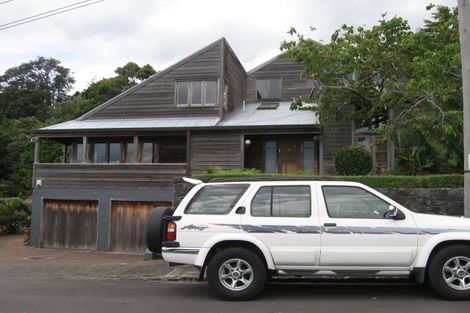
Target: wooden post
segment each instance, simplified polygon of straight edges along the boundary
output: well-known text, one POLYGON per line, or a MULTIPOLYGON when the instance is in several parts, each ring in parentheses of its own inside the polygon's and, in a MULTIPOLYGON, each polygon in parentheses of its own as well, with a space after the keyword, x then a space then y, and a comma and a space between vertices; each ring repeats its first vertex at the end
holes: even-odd
POLYGON ((134 154, 134 163, 139 163, 139 138, 136 134, 133 138, 134 154))
POLYGON ((188 130, 186 133, 186 173, 189 177, 191 173, 191 164, 190 160, 191 154, 190 155, 191 141, 191 132, 188 130))
MULTIPOLYGON (((387 170, 390 171, 395 169, 395 146, 393 138, 389 135, 387 138, 387 170)), ((388 113, 389 117, 389 121, 394 119, 394 112, 391 108, 388 113)))
MULTIPOLYGON (((320 138, 319 145, 319 162, 318 160, 319 166, 319 170, 318 174, 321 175, 322 175, 325 173, 324 166, 324 151, 323 138, 320 138)), ((323 135, 323 127, 321 134, 323 135)))
POLYGON ((243 170, 244 170, 245 164, 244 165, 245 153, 245 135, 243 131, 240 136, 240 148, 241 154, 240 159, 240 169, 243 170))
POLYGON ((88 140, 86 136, 83 137, 82 146, 82 163, 88 163, 88 140))
POLYGON ((40 139, 36 137, 36 141, 34 141, 34 156, 33 167, 32 184, 32 188, 34 189, 36 185, 36 164, 39 164, 40 162, 40 139))
POLYGON ((63 144, 62 151, 62 163, 66 163, 67 159, 67 144, 65 144, 67 143, 63 144))
POLYGON ((470 5, 469 0, 458 0, 458 10, 460 34, 461 55, 462 65, 463 94, 464 112, 464 214, 466 217, 470 217, 470 5))
POLYGON ((36 164, 40 163, 40 139, 38 138, 36 138, 36 141, 34 143, 35 147, 34 148, 34 164, 36 164))

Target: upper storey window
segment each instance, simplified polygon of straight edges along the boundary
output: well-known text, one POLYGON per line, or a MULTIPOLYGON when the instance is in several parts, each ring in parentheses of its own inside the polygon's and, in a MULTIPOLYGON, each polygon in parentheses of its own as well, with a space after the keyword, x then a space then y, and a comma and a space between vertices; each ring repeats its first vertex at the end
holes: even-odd
POLYGON ((177 82, 176 91, 176 100, 178 106, 213 106, 216 104, 217 92, 217 81, 197 81, 185 82, 177 82))
POLYGON ((256 97, 258 100, 269 99, 277 99, 281 98, 281 79, 279 78, 277 79, 256 79, 256 97))

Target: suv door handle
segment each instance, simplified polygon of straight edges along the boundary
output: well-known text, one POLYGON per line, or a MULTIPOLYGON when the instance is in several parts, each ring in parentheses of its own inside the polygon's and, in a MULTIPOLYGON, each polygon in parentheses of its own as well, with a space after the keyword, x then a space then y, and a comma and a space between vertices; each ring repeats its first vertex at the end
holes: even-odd
POLYGON ((335 227, 338 225, 335 223, 324 223, 324 226, 327 227, 335 227))

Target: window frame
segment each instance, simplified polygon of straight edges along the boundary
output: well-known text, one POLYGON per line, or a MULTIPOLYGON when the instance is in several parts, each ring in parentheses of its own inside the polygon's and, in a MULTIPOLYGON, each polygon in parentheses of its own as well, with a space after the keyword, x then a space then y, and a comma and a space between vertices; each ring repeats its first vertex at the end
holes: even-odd
POLYGON ((72 143, 72 149, 71 164, 77 164, 86 163, 85 160, 81 159, 83 158, 83 141, 76 141, 72 143), (78 147, 80 146, 81 148, 79 149, 78 147))
POLYGON ((249 183, 243 184, 245 183, 241 183, 237 184, 228 184, 210 185, 206 185, 200 188, 193 196, 184 209, 184 214, 193 215, 227 215, 231 213, 235 207, 238 202, 242 199, 251 185, 249 183), (204 189, 209 186, 244 186, 244 187, 233 201, 227 210, 223 213, 196 213, 188 212, 188 210, 193 203, 199 198, 199 196, 204 189))
POLYGON ((263 161, 264 169, 263 169, 265 173, 279 173, 279 145, 279 140, 277 139, 268 139, 263 141, 263 161), (275 171, 268 171, 267 164, 268 147, 267 146, 268 143, 274 143, 275 145, 276 146, 272 149, 268 149, 274 151, 275 161, 274 163, 275 167, 275 171))
POLYGON ((124 151, 122 153, 124 158, 124 162, 121 163, 127 164, 131 164, 138 163, 135 156, 136 154, 136 149, 138 149, 138 144, 136 148, 134 141, 124 141, 123 144, 123 149, 124 151), (132 156, 133 162, 129 162, 129 145, 132 144, 133 146, 132 156))
POLYGON ((259 78, 255 78, 254 83, 254 98, 258 101, 259 101, 279 100, 283 98, 283 78, 281 77, 261 77, 259 78), (279 80, 279 98, 258 98, 257 95, 258 94, 257 81, 261 81, 264 80, 268 80, 266 81, 275 80, 279 80))
POLYGON ((219 96, 218 93, 219 86, 218 85, 218 79, 197 79, 195 80, 180 80, 175 82, 175 103, 177 107, 182 108, 192 108, 209 107, 213 107, 217 106, 219 96), (179 103, 179 85, 182 83, 189 83, 188 90, 188 103, 182 104, 179 103), (192 104, 193 84, 195 83, 201 83, 201 94, 202 104, 192 104), (215 103, 207 103, 206 95, 208 82, 212 82, 215 83, 215 103))
POLYGON ((382 198, 376 195, 368 190, 363 188, 359 186, 343 185, 322 185, 321 188, 323 199, 328 217, 332 219, 346 219, 367 220, 392 220, 394 219, 388 217, 384 218, 385 217, 376 218, 370 217, 372 218, 360 217, 335 217, 331 216, 327 201, 326 200, 325 194, 324 187, 332 187, 353 188, 360 189, 373 196, 381 200, 388 205, 394 205, 382 198))
POLYGON ((314 174, 317 173, 316 162, 317 164, 317 156, 316 158, 317 150, 317 144, 316 140, 313 139, 309 140, 304 140, 306 139, 302 140, 301 150, 302 156, 302 170, 305 172, 314 174), (306 160, 305 155, 307 150, 308 150, 312 149, 313 159, 311 160, 312 164, 312 171, 307 171, 306 168, 306 161, 309 162, 309 160, 306 160), (311 147, 306 148, 305 145, 306 142, 310 142, 314 145, 310 148, 311 147))
POLYGON ((313 213, 312 207, 313 199, 312 194, 312 190, 313 190, 311 185, 300 185, 294 184, 296 185, 265 185, 259 186, 259 187, 254 193, 253 197, 251 198, 250 205, 250 216, 256 218, 297 218, 295 219, 302 218, 311 218, 313 213), (273 201, 273 195, 274 187, 308 187, 309 189, 309 215, 307 216, 274 216, 272 215, 273 207, 272 209, 273 201), (253 215, 253 201, 257 195, 260 190, 266 187, 267 187, 271 189, 270 212, 271 216, 265 216, 253 215))
POLYGON ((158 141, 154 139, 143 139, 140 141, 139 139, 139 146, 138 144, 139 154, 139 158, 137 163, 146 164, 151 164, 158 163, 159 159, 158 152, 158 141), (145 158, 144 151, 144 144, 146 144, 147 143, 151 143, 152 145, 152 158, 151 162, 144 162, 144 156, 145 158))
POLYGON ((89 147, 90 145, 90 152, 89 157, 91 165, 92 164, 121 164, 126 163, 123 159, 123 149, 125 149, 125 147, 123 147, 123 142, 119 140, 95 140, 90 142, 89 147), (105 161, 100 163, 96 163, 94 155, 95 151, 95 144, 104 144, 105 146, 105 161), (110 144, 118 144, 119 146, 119 162, 110 162, 110 144))

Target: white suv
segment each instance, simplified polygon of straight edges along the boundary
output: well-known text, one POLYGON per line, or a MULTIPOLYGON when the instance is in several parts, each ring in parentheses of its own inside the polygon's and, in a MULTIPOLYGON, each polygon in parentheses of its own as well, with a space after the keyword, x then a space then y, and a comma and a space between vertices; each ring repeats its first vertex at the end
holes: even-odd
POLYGON ((233 300, 246 300, 255 297, 263 288, 267 278, 278 275, 300 276, 325 275, 386 275, 411 274, 421 283, 427 281, 437 293, 448 299, 470 299, 470 220, 465 218, 427 215, 414 213, 377 191, 359 183, 336 181, 271 181, 216 183, 206 183, 190 180, 196 184, 179 205, 174 212, 157 208, 152 214, 149 226, 148 241, 150 250, 161 253, 164 259, 173 264, 192 264, 199 268, 201 280, 207 267, 207 280, 212 290, 222 298, 233 300))

